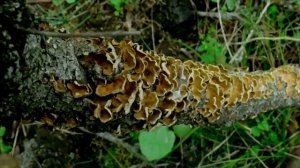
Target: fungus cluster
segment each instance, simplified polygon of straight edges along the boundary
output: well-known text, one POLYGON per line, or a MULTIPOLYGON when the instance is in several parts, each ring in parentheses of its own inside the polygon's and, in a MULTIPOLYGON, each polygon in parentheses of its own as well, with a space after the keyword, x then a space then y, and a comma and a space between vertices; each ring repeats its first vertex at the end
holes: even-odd
MULTIPOLYGON (((114 119, 114 116, 125 115, 129 115, 148 124, 153 125, 159 122, 169 126, 176 123, 178 115, 184 113, 189 115, 191 119, 199 117, 206 118, 208 122, 213 123, 217 121, 225 110, 229 110, 242 104, 246 104, 251 101, 262 100, 266 100, 277 94, 283 94, 286 98, 300 95, 300 77, 294 66, 284 66, 265 72, 251 72, 235 69, 227 69, 220 65, 205 65, 198 62, 188 61, 183 62, 174 58, 143 51, 139 45, 129 41, 122 41, 118 43, 114 41, 105 41, 97 43, 98 51, 94 53, 90 53, 81 59, 82 66, 86 68, 91 75, 91 84, 80 84, 74 80, 65 84, 75 98, 90 96, 95 106, 94 111, 94 117, 99 118, 101 122, 105 123, 114 119)), ((61 89, 61 81, 54 81, 58 93, 61 89)))

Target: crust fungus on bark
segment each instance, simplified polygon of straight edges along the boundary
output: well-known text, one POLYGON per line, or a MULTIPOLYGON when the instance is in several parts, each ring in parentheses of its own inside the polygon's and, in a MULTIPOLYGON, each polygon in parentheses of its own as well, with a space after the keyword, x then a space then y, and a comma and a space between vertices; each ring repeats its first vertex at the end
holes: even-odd
MULTIPOLYGON (((139 45, 130 41, 117 42, 113 40, 85 39, 65 39, 53 38, 45 39, 38 36, 29 35, 24 54, 31 71, 25 78, 27 82, 35 76, 34 87, 40 87, 35 82, 39 82, 50 95, 39 97, 48 101, 56 111, 85 111, 85 115, 92 116, 99 119, 101 123, 118 125, 124 124, 130 127, 137 123, 152 126, 158 123, 162 123, 166 125, 172 125, 176 123, 185 123, 199 126, 207 124, 229 124, 234 121, 254 117, 261 112, 289 106, 298 106, 300 102, 300 68, 296 65, 287 65, 266 71, 249 72, 237 69, 228 69, 220 65, 207 65, 197 62, 180 60, 151 52, 143 51, 139 45), (34 42, 39 45, 28 44, 34 42), (45 82, 45 77, 50 81, 45 82)), ((44 103, 36 104, 42 101, 34 98, 25 102, 38 101, 26 106, 50 110, 52 109, 44 103)), ((30 89, 29 84, 21 83, 22 88, 30 89)), ((21 101, 26 93, 21 89, 21 101)), ((30 91, 29 97, 35 95, 30 91)))
MULTIPOLYGON (((294 65, 288 65, 267 71, 250 72, 239 70, 231 70, 219 65, 205 65, 198 62, 187 61, 185 62, 174 58, 143 51, 139 45, 129 41, 123 41, 119 43, 112 41, 104 41, 99 45, 100 50, 95 53, 88 54, 84 56, 83 63, 89 69, 95 69, 95 67, 101 67, 98 75, 93 76, 93 84, 97 86, 97 90, 104 89, 107 94, 95 94, 109 101, 113 100, 117 97, 127 95, 131 95, 131 104, 125 108, 133 114, 134 118, 138 120, 143 120, 148 124, 154 124, 161 122, 167 125, 172 125, 178 120, 180 122, 202 124, 206 122, 221 124, 256 116, 258 113, 286 106, 298 105, 300 96, 300 70, 298 66, 294 65), (109 60, 110 67, 114 67, 112 72, 108 76, 105 72, 107 68, 98 63, 98 59, 109 60), (138 91, 134 90, 130 90, 121 86, 125 86, 129 82, 135 82, 138 91), (117 92, 114 88, 108 86, 120 86, 117 92), (85 60, 89 60, 90 64, 85 63, 85 60), (135 78, 131 78, 134 74, 135 78)), ((124 113, 126 100, 118 112, 124 113)))

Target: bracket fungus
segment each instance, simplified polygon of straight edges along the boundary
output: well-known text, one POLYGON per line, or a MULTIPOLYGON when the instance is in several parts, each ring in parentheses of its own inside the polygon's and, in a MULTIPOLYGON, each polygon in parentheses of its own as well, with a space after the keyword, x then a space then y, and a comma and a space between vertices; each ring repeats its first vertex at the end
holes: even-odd
POLYGON ((74 98, 79 98, 86 97, 92 94, 92 90, 89 84, 81 84, 76 81, 71 81, 67 83, 67 87, 70 91, 72 94, 74 98))
MULTIPOLYGON (((93 45, 97 45, 98 51, 84 55, 80 61, 85 70, 90 74, 88 78, 89 84, 85 85, 81 85, 76 82, 68 82, 67 87, 75 98, 90 96, 95 105, 94 116, 104 123, 108 122, 115 119, 114 115, 121 116, 129 115, 133 119, 152 125, 159 123, 167 125, 172 125, 178 121, 184 123, 191 123, 195 125, 200 125, 204 123, 225 123, 246 118, 250 116, 254 116, 261 112, 287 106, 296 106, 300 104, 300 68, 296 65, 287 65, 265 71, 250 72, 238 69, 228 69, 220 65, 207 65, 191 61, 182 61, 174 58, 156 54, 152 52, 144 52, 139 45, 129 41, 118 42, 105 40, 93 45)), ((64 92, 61 88, 61 82, 53 79, 52 82, 57 92, 64 92)))

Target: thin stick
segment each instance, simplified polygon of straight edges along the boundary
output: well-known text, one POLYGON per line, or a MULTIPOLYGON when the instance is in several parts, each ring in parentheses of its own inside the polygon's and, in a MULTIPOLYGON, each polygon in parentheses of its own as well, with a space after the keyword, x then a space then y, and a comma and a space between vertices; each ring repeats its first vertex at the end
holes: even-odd
POLYGON ((13 147, 11 152, 11 156, 13 156, 15 152, 16 145, 19 133, 20 128, 22 123, 22 120, 21 120, 17 128, 14 140, 13 145, 13 147))
MULTIPOLYGON (((233 20, 237 19, 243 22, 245 21, 236 13, 230 12, 224 12, 226 13, 221 13, 221 16, 223 20, 233 20)), ((211 12, 197 11, 197 15, 200 16, 204 17, 217 18, 219 17, 219 12, 211 12)))
MULTIPOLYGON (((260 15, 255 24, 257 25, 262 19, 262 18, 264 14, 267 11, 268 7, 273 3, 269 1, 271 0, 268 0, 263 10, 260 14, 260 15)), ((238 57, 241 55, 242 51, 244 51, 245 46, 243 45, 241 45, 237 52, 235 54, 231 59, 229 62, 230 64, 234 62, 232 61, 235 61, 237 58, 238 57)), ((247 41, 249 41, 253 35, 254 30, 252 29, 247 37, 245 41, 247 44, 247 41)))
POLYGON ((220 9, 219 0, 217 0, 218 17, 220 24, 222 34, 224 39, 225 45, 230 56, 231 59, 233 56, 229 47, 229 44, 226 37, 222 21, 221 12, 220 14, 220 9))
POLYGON ((34 29, 24 28, 16 25, 15 27, 20 30, 24 31, 28 33, 41 35, 55 37, 66 37, 70 38, 83 37, 109 37, 124 36, 128 36, 139 35, 142 33, 139 31, 129 31, 131 32, 124 31, 120 31, 102 32, 90 32, 72 33, 62 33, 46 31, 41 31, 34 29))
POLYGON ((263 40, 278 41, 284 40, 289 41, 300 42, 300 38, 296 38, 287 36, 283 36, 279 37, 260 37, 252 38, 247 41, 237 42, 231 43, 234 45, 241 45, 249 43, 256 41, 263 40))
POLYGON ((154 32, 155 34, 153 19, 153 8, 151 8, 151 27, 152 37, 153 51, 156 53, 155 36, 154 32))
POLYGON ((224 143, 230 139, 228 138, 232 138, 230 137, 237 131, 232 131, 231 134, 218 145, 214 148, 202 158, 200 162, 197 167, 200 168, 202 166, 204 159, 205 159, 210 155, 214 153, 216 151, 223 145, 226 144, 224 143))
POLYGON ((27 5, 28 4, 37 3, 49 3, 53 1, 51 0, 26 0, 27 5))
POLYGON ((250 148, 250 147, 243 137, 237 132, 237 133, 243 142, 248 148, 254 156, 263 166, 263 167, 268 168, 268 167, 260 157, 258 157, 258 155, 254 152, 252 148, 250 148))

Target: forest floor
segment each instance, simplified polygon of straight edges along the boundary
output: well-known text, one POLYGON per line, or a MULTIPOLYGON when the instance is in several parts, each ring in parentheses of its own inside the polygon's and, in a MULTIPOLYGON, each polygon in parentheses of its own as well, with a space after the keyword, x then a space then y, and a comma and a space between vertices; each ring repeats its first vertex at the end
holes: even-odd
MULTIPOLYGON (((26 32, 38 32, 70 33, 75 36, 82 33, 87 38, 97 38, 101 33, 106 32, 105 38, 113 38, 117 40, 131 40, 142 45, 145 50, 152 51, 185 60, 201 61, 206 64, 221 64, 227 67, 246 69, 250 71, 261 70, 267 70, 281 65, 300 62, 300 2, 296 0, 283 1, 277 0, 270 1, 248 0, 239 1, 235 0, 175 0, 151 0, 147 1, 127 0, 106 0, 102 1, 82 0, 26 0, 26 7, 34 16, 37 27, 26 28, 26 32), (94 32, 87 35, 82 32, 94 32)), ((235 123, 226 127, 211 126, 200 128, 191 128, 187 126, 173 126, 168 129, 176 134, 175 143, 167 156, 150 162, 140 151, 139 136, 141 132, 133 131, 128 134, 120 136, 109 134, 109 138, 94 134, 83 133, 84 128, 76 129, 77 121, 64 121, 71 126, 66 128, 56 124, 55 116, 46 116, 38 121, 14 120, 1 123, 0 136, 0 143, 1 153, 10 153, 18 159, 24 159, 21 163, 23 167, 170 167, 286 167, 291 168, 300 167, 300 115, 299 108, 286 108, 268 112, 255 118, 235 123)))

